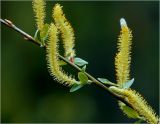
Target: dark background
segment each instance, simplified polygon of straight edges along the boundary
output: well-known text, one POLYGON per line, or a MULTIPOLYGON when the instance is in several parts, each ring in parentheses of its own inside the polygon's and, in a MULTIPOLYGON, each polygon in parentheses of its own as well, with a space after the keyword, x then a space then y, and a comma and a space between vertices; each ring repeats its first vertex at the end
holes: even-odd
MULTIPOLYGON (((120 110, 117 105, 117 101, 104 90, 97 86, 91 85, 85 87, 74 93, 70 93, 69 89, 55 82, 48 72, 46 62, 45 53, 44 49, 24 40, 23 37, 14 31, 2 25, 1 28, 1 82, 2 98, 1 115, 2 122, 27 122, 25 123, 33 122, 91 122, 122 122, 133 122, 136 120, 127 119, 120 110)), ((65 15, 72 25, 75 31, 76 43, 76 50, 77 56, 82 58, 88 61, 87 71, 97 78, 100 77, 104 77, 114 82, 115 81, 114 57, 117 50, 117 40, 120 30, 119 19, 124 16, 129 26, 132 29, 133 35, 131 77, 136 78, 132 88, 140 92, 157 113, 159 108, 158 83, 158 67, 159 62, 158 49, 159 38, 158 33, 159 24, 158 1, 152 2, 94 2, 58 2, 65 7, 63 7, 65 15)), ((31 1, 25 2, 7 2, 3 1, 1 4, 1 17, 9 19, 13 21, 20 28, 33 36, 36 29, 34 17, 32 10, 32 6, 31 1)), ((50 23, 52 19, 51 16, 52 8, 56 2, 49 1, 47 4, 47 17, 46 22, 50 23)))

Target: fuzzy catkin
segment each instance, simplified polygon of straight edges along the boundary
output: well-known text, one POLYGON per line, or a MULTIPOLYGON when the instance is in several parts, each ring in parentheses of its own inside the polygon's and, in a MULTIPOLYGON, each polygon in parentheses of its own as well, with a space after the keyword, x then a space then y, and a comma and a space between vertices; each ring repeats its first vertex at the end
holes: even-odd
POLYGON ((59 64, 58 51, 58 32, 56 26, 53 24, 51 24, 49 31, 49 39, 46 45, 46 53, 48 66, 50 73, 56 80, 62 84, 69 86, 74 85, 72 84, 76 83, 76 80, 74 79, 70 76, 69 76, 62 71, 62 69, 59 64))
POLYGON ((130 29, 128 28, 126 24, 122 24, 124 25, 121 25, 121 30, 120 35, 118 39, 118 53, 116 54, 115 61, 116 75, 117 79, 117 83, 121 85, 123 83, 127 82, 129 80, 130 74, 130 67, 131 59, 130 55, 131 51, 132 35, 132 33, 130 29))
MULTIPOLYGON (((128 81, 130 76, 130 67, 131 59, 130 55, 131 49, 132 37, 132 33, 130 29, 129 29, 125 20, 126 19, 121 18, 120 20, 121 30, 120 35, 118 39, 118 53, 116 54, 115 61, 116 77, 117 82, 120 86, 124 83, 128 81)), ((121 110, 127 115, 127 114, 123 109, 122 105, 123 103, 119 101, 118 104, 119 105, 121 110)))
POLYGON ((135 109, 133 110, 136 110, 140 116, 144 117, 145 121, 146 121, 151 124, 157 124, 158 122, 158 118, 153 110, 144 99, 139 93, 133 90, 129 89, 121 89, 113 86, 109 88, 111 89, 109 90, 111 90, 118 94, 119 95, 120 95, 124 96, 127 102, 131 104, 130 105, 135 109))
POLYGON ((55 24, 59 30, 60 30, 63 41, 63 43, 65 54, 64 52, 65 57, 71 57, 71 58, 75 56, 75 52, 74 48, 75 44, 74 42, 75 42, 74 32, 73 29, 70 24, 65 17, 64 12, 63 14, 62 6, 59 5, 61 4, 56 4, 53 9, 53 15, 52 15, 55 21, 55 24))
POLYGON ((125 90, 124 94, 125 94, 129 102, 130 103, 131 103, 133 107, 140 115, 144 117, 147 122, 151 124, 157 124, 158 120, 158 118, 153 110, 148 104, 145 100, 140 94, 135 91, 131 90, 125 90))
POLYGON ((44 0, 33 0, 32 4, 33 6, 33 8, 35 15, 37 27, 40 31, 42 31, 44 26, 44 20, 46 15, 45 12, 45 6, 46 4, 44 0))
MULTIPOLYGON (((117 82, 120 86, 124 83, 128 81, 130 77, 130 70, 131 56, 130 58, 132 40, 132 33, 130 29, 128 27, 126 23, 125 19, 122 18, 120 21, 121 26, 121 30, 120 35, 118 39, 118 52, 116 55, 115 60, 116 74, 117 82)), ((119 95, 125 96, 125 99, 126 97, 128 103, 130 103, 133 108, 138 112, 140 116, 143 116, 146 121, 151 124, 155 124, 158 122, 158 118, 157 118, 155 113, 152 109, 143 98, 140 94, 135 91, 134 91, 130 89, 129 90, 121 89, 113 87, 111 87, 113 91, 119 95)), ((127 114, 123 109, 122 105, 123 103, 119 101, 119 105, 121 110, 127 115, 127 114)))

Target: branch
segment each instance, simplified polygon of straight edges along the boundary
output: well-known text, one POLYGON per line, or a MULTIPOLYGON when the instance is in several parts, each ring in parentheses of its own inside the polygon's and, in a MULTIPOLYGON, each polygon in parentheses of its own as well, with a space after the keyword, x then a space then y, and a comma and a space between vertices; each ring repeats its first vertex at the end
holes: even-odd
MULTIPOLYGON (((25 40, 29 41, 39 46, 41 46, 41 43, 37 41, 30 35, 23 31, 12 23, 11 21, 6 19, 1 19, 0 17, 0 22, 6 26, 14 30, 23 36, 25 40)), ((131 104, 126 101, 125 98, 116 94, 110 90, 109 89, 109 88, 100 82, 88 73, 86 72, 84 72, 92 82, 96 84, 104 89, 110 94, 118 100, 119 100, 132 108, 133 108, 131 104)), ((72 63, 62 56, 60 55, 58 55, 60 59, 61 59, 73 67, 79 71, 82 71, 82 69, 78 67, 78 66, 73 63, 72 63)))

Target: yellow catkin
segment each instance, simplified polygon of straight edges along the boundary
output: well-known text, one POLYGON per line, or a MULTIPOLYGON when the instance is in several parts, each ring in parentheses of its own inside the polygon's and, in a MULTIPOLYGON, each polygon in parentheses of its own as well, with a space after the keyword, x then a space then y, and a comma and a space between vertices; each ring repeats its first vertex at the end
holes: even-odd
POLYGON ((148 123, 153 124, 157 124, 158 120, 158 118, 153 110, 144 99, 140 94, 135 91, 131 90, 125 90, 124 94, 127 96, 129 103, 131 103, 133 107, 139 114, 145 118, 148 123))
POLYGON ((44 0, 33 0, 32 5, 33 3, 33 8, 35 15, 36 19, 37 27, 41 32, 42 30, 44 25, 45 13, 45 5, 46 5, 44 0))
POLYGON ((47 44, 46 45, 46 52, 48 67, 51 74, 57 81, 65 85, 71 86, 72 85, 77 82, 76 81, 75 79, 74 79, 70 76, 69 76, 63 72, 61 67, 59 65, 58 50, 58 43, 57 45, 58 39, 58 32, 56 26, 53 24, 51 24, 49 31, 49 39, 47 44))
POLYGON ((56 4, 53 9, 53 17, 55 21, 55 23, 57 27, 60 31, 62 35, 64 49, 65 51, 65 57, 73 57, 75 56, 75 52, 74 47, 75 46, 74 42, 75 40, 74 33, 73 29, 70 24, 65 17, 64 12, 63 14, 62 6, 59 5, 61 4, 56 4))
MULTIPOLYGON (((132 33, 130 29, 128 27, 126 23, 125 19, 122 18, 120 21, 121 26, 121 30, 120 35, 118 41, 118 52, 116 55, 115 60, 116 74, 117 82, 120 86, 121 85, 129 80, 130 74, 130 65, 131 59, 130 55, 131 51, 132 35, 132 33)), ((114 88, 112 90, 119 95, 125 96, 125 99, 126 97, 128 103, 130 103, 134 110, 136 110, 139 114, 139 115, 144 117, 148 123, 153 124, 157 124, 158 120, 158 119, 155 114, 155 113, 152 109, 143 98, 140 94, 135 91, 134 91, 130 89, 129 90, 125 89, 121 89, 113 87, 110 88, 114 88)), ((123 111, 122 103, 123 105, 123 103, 119 101, 119 105, 123 112, 125 113, 125 111, 123 111)), ((127 113, 126 114, 127 116, 127 113)))
POLYGON ((118 53, 116 55, 115 59, 115 63, 116 73, 117 83, 121 85, 123 83, 124 83, 129 80, 130 72, 130 65, 131 59, 130 55, 131 49, 132 33, 130 29, 128 28, 126 23, 124 19, 121 19, 121 30, 120 35, 118 39, 118 53))
POLYGON ((132 104, 131 105, 134 109, 135 110, 139 113, 140 116, 144 117, 144 118, 148 123, 153 124, 157 124, 158 122, 158 116, 156 116, 155 112, 153 110, 144 99, 140 94, 133 90, 129 89, 121 89, 114 87, 109 88, 116 93, 125 97, 128 103, 132 104))

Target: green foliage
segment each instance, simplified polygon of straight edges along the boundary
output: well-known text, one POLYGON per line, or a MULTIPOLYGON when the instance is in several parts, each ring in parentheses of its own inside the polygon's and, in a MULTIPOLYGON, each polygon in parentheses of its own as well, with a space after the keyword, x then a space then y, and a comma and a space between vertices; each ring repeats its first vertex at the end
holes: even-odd
POLYGON ((70 92, 74 92, 78 90, 84 86, 83 84, 79 84, 75 83, 75 85, 74 83, 70 90, 70 92))
POLYGON ((126 115, 130 118, 134 118, 135 119, 140 118, 139 115, 135 110, 128 106, 124 104, 125 105, 120 106, 122 107, 122 109, 126 115))
POLYGON ((88 62, 80 58, 75 58, 74 60, 74 64, 78 65, 79 66, 83 66, 87 64, 88 64, 88 62))
POLYGON ((87 84, 88 80, 88 77, 86 76, 87 75, 82 72, 79 72, 78 75, 78 79, 80 80, 81 84, 87 84))
POLYGON ((86 70, 86 66, 85 64, 82 68, 82 72, 85 72, 86 70))
POLYGON ((137 121, 133 124, 142 124, 140 123, 144 120, 142 120, 141 119, 137 121))
MULTIPOLYGON (((87 75, 83 72, 79 72, 78 75, 78 79, 81 81, 77 83, 77 82, 74 84, 72 86, 70 90, 70 92, 73 92, 78 90, 84 86, 84 85, 88 83, 88 79, 87 75)), ((84 68, 86 68, 85 66, 84 68)))
POLYGON ((49 24, 45 24, 42 31, 40 31, 37 29, 35 33, 34 38, 35 40, 40 42, 41 44, 41 46, 45 46, 45 41, 47 40, 48 36, 49 24))
POLYGON ((59 64, 60 66, 67 65, 67 63, 65 61, 61 60, 60 59, 59 64))
POLYGON ((98 80, 104 84, 106 84, 114 86, 119 86, 116 84, 111 82, 107 79, 103 78, 98 78, 98 80))
POLYGON ((46 40, 47 36, 48 36, 49 24, 45 24, 42 31, 40 33, 40 37, 42 41, 46 40))
POLYGON ((130 88, 134 81, 134 78, 132 78, 132 79, 124 83, 123 83, 121 87, 124 89, 126 89, 130 88))
POLYGON ((37 29, 35 33, 34 38, 36 41, 39 41, 39 37, 41 37, 37 35, 39 35, 39 30, 37 29))

